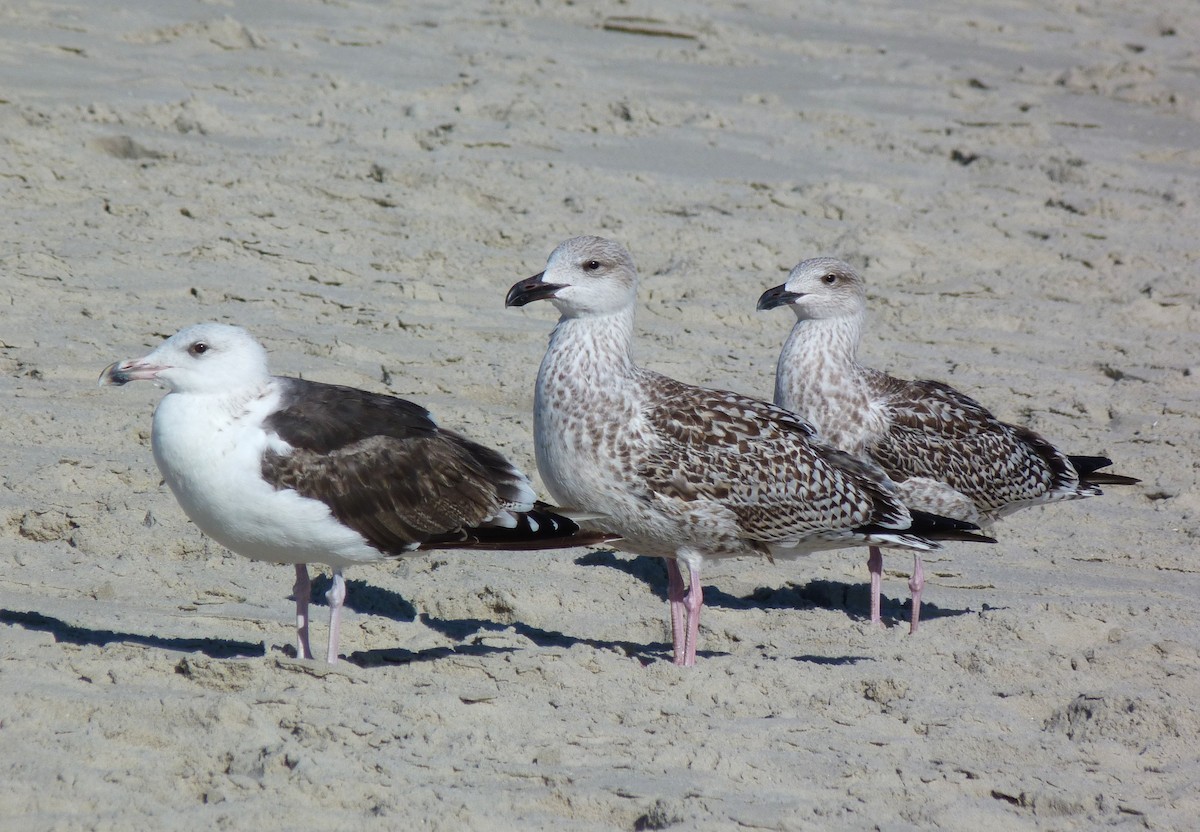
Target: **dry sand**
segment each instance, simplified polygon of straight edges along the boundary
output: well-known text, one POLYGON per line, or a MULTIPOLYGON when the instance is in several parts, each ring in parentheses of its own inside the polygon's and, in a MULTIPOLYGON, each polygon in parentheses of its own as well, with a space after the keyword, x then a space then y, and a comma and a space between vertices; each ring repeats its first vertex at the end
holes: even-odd
POLYGON ((1200 22, 1186 2, 791 2, 463 3, 53 0, 0 7, 0 247, 3 488, 0 493, 0 824, 5 830, 290 829, 1186 829, 1200 816, 1198 598, 1200 374, 1200 22), (801 258, 828 253, 863 266, 873 296, 866 359, 901 375, 943 378, 1076 453, 1107 453, 1144 485, 1010 518, 996 547, 952 546, 930 559, 925 627, 907 636, 907 557, 888 557, 884 631, 868 628, 865 551, 830 553, 792 564, 728 561, 709 569, 699 666, 672 667, 661 562, 606 553, 446 555, 352 571, 342 666, 291 660, 291 570, 232 557, 190 525, 160 481, 148 443, 155 388, 96 389, 97 372, 197 320, 247 325, 270 348, 275 371, 399 394, 428 405, 442 422, 501 448, 532 474, 531 390, 554 310, 501 308, 509 284, 539 270, 556 242, 582 232, 613 236, 629 245, 642 269, 639 358, 686 380, 767 396, 790 314, 754 312, 756 297, 801 258))

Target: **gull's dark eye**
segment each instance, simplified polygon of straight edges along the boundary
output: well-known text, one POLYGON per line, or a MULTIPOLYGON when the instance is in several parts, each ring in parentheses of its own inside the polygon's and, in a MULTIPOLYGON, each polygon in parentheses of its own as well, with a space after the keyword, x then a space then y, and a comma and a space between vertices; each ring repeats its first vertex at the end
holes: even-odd
POLYGON ((204 342, 196 342, 189 347, 188 352, 194 356, 199 356, 204 354, 209 350, 209 346, 204 342))
POLYGON ((836 283, 838 279, 837 275, 833 273, 828 273, 823 276, 822 281, 827 285, 832 285, 836 283))
POLYGON ((602 264, 597 260, 593 259, 588 261, 584 263, 584 269, 588 271, 596 271, 600 269, 602 264))

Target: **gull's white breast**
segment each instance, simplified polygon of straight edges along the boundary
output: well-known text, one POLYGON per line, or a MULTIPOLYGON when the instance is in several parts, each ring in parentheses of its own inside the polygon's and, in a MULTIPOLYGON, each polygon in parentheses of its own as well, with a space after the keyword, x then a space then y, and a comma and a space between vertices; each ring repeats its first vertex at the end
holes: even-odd
POLYGON ((263 420, 277 405, 279 394, 272 383, 241 395, 220 396, 200 394, 170 393, 159 403, 154 416, 152 438, 154 457, 165 480, 188 517, 206 534, 236 553, 251 559, 283 563, 323 563, 340 567, 380 559, 383 555, 352 529, 337 521, 323 502, 301 496, 290 489, 277 490, 262 477, 262 456, 268 448, 285 453, 290 447, 264 428, 263 420))

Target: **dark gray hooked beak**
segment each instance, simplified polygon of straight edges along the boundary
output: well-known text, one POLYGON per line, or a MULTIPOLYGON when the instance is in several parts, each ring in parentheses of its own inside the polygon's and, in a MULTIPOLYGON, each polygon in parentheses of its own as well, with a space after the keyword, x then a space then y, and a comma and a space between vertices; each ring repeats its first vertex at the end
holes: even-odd
POLYGON ((544 271, 529 278, 519 281, 510 288, 505 300, 505 307, 520 307, 534 301, 552 298, 564 285, 544 282, 544 271))
POLYGON ((120 386, 136 380, 154 380, 165 367, 146 363, 141 359, 116 362, 108 366, 100 375, 98 382, 98 386, 120 386))
POLYGON ((786 284, 782 284, 765 291, 760 297, 757 304, 757 310, 761 311, 773 309, 781 306, 790 304, 804 295, 804 293, 793 292, 786 289, 786 284))

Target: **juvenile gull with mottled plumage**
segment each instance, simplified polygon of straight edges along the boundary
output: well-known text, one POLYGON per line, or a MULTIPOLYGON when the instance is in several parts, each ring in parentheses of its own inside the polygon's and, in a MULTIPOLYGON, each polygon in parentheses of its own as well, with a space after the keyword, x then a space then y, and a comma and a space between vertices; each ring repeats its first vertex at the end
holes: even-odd
MULTIPOLYGON (((981 405, 951 387, 936 381, 904 381, 857 363, 857 353, 866 322, 866 293, 862 277, 848 264, 831 258, 815 258, 798 263, 785 283, 764 292, 757 303, 760 310, 789 304, 798 318, 778 358, 774 403, 808 419, 834 446, 877 462, 897 483, 909 506, 987 525, 1023 507, 1100 495, 1102 484, 1132 485, 1139 480, 1097 470, 1113 464, 1104 456, 1068 456, 1032 430, 1002 422, 981 405)), ((881 552, 870 549, 871 621, 880 621, 881 552)), ((913 553, 911 632, 918 628, 923 577, 920 554, 913 553)))
POLYGON ((622 245, 599 237, 578 237, 560 244, 550 256, 545 271, 512 287, 505 302, 512 307, 548 298, 561 313, 538 373, 535 397, 535 446, 540 475, 554 499, 604 515, 600 527, 621 536, 619 548, 667 559, 675 663, 694 664, 702 598, 700 571, 705 559, 750 555, 789 558, 821 549, 858 545, 895 546, 920 550, 937 548, 932 538, 978 539, 962 530, 975 527, 928 515, 911 514, 895 493, 894 485, 878 468, 818 442, 810 425, 785 410, 741 395, 691 386, 637 366, 631 355, 637 276, 633 260, 622 245), (688 567, 690 581, 685 596, 679 560, 688 567))
POLYGON ((240 327, 202 323, 180 331, 143 358, 114 363, 101 374, 100 384, 121 385, 136 380, 152 380, 170 388, 153 413, 152 448, 159 470, 185 512, 201 530, 234 552, 251 559, 294 564, 298 655, 311 659, 308 635, 309 563, 324 563, 333 569, 327 661, 336 662, 346 567, 437 548, 534 549, 576 546, 604 539, 601 535, 580 532, 576 523, 538 502, 527 478, 499 453, 437 425, 424 408, 405 400, 358 389, 269 375, 265 349, 240 327))

